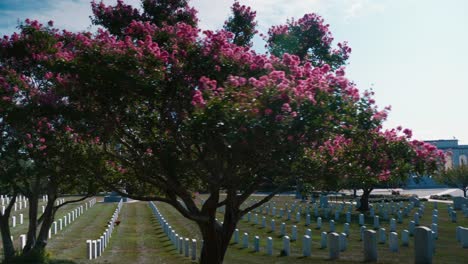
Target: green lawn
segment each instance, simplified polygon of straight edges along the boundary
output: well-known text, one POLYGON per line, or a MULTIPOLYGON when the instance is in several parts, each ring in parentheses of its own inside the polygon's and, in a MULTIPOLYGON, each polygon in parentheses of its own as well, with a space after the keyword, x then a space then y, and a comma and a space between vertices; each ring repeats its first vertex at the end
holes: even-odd
MULTIPOLYGON (((179 255, 163 232, 151 211, 147 202, 131 202, 123 205, 120 215, 121 224, 114 230, 110 243, 100 258, 90 261, 86 259, 86 239, 96 239, 105 230, 106 224, 116 207, 116 203, 98 203, 65 229, 49 241, 48 249, 56 263, 166 263, 170 264, 183 263, 192 263, 189 259, 179 255)), ((324 218, 322 230, 316 230, 314 216, 310 227, 304 227, 305 217, 301 218, 302 223, 276 218, 276 232, 272 233, 269 227, 271 216, 267 216, 267 228, 263 229, 260 225, 255 225, 244 220, 238 224, 241 235, 245 232, 249 233, 251 244, 255 235, 261 236, 261 252, 253 252, 252 247, 248 249, 242 249, 239 245, 231 244, 226 255, 225 263, 324 263, 336 263, 328 259, 328 249, 320 249, 320 233, 329 229, 328 220, 324 218), (298 225, 298 241, 291 242, 292 256, 286 257, 279 256, 282 245, 280 234, 280 222, 286 222, 288 234, 292 225, 298 225), (313 240, 312 257, 308 258, 301 257, 302 237, 306 228, 312 228, 313 240), (274 237, 274 257, 267 256, 264 252, 265 241, 268 236, 274 237)), ((468 255, 468 249, 462 249, 460 244, 455 240, 455 229, 457 225, 468 226, 468 218, 464 218, 462 214, 458 212, 458 223, 450 223, 447 212, 447 205, 439 204, 439 238, 436 243, 436 253, 434 257, 434 263, 462 263, 468 255)), ((161 203, 156 203, 159 210, 180 235, 202 241, 197 225, 187 220, 168 205, 161 203)), ((359 239, 359 226, 357 222, 357 212, 354 212, 346 251, 340 253, 340 259, 337 263, 361 263, 363 258, 362 249, 362 243, 359 239)), ((414 247, 414 238, 410 237, 410 247, 400 247, 399 253, 391 253, 388 248, 388 243, 378 246, 379 263, 413 263, 414 247)), ((422 225, 430 226, 433 203, 426 203, 425 213, 421 221, 422 225)), ((401 231, 408 228, 408 223, 413 219, 414 209, 408 218, 404 218, 404 222, 396 226, 401 239, 401 231)), ((277 210, 287 202, 291 204, 294 200, 290 197, 276 197, 277 210)), ((336 231, 342 232, 345 217, 344 214, 336 224, 336 231)), ((381 226, 389 230, 389 222, 381 220, 381 226)), ((372 227, 372 218, 366 218, 367 227, 372 227)), ((64 208, 62 215, 78 205, 71 205, 68 209, 64 208)), ((218 214, 218 219, 222 222, 222 215, 218 214)), ((197 248, 199 255, 201 245, 197 248)))

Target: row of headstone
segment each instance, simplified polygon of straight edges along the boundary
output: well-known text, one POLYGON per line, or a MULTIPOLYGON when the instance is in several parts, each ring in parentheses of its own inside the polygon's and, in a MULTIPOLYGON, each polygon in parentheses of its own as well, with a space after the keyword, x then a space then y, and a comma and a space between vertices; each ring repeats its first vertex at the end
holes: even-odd
POLYGON ((85 206, 81 205, 72 210, 56 221, 53 222, 48 235, 50 239, 53 235, 55 235, 73 222, 86 211, 90 208, 95 205, 96 201, 96 197, 84 203, 85 206))
POLYGON ((121 199, 118 204, 105 230, 99 238, 94 240, 86 240, 87 250, 87 258, 90 259, 94 259, 102 255, 105 249, 109 243, 111 236, 115 226, 123 204, 123 200, 121 199))
POLYGON ((186 257, 190 256, 192 260, 197 260, 197 240, 195 239, 186 238, 179 236, 171 225, 167 221, 160 212, 156 206, 154 202, 149 202, 150 207, 152 211, 159 223, 167 237, 168 237, 178 253, 186 257))

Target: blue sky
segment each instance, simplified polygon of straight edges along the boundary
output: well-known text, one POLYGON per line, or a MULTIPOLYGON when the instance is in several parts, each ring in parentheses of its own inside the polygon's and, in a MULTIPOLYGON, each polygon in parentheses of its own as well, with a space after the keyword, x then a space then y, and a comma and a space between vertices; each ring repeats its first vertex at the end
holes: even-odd
MULTIPOLYGON (((468 1, 462 0, 259 0, 244 0, 240 3, 252 6, 257 12, 260 32, 266 32, 271 25, 282 24, 288 18, 294 17, 299 18, 305 13, 316 12, 323 16, 330 25, 336 41, 348 41, 353 50, 347 69, 347 76, 356 83, 361 90, 372 88, 376 93, 377 103, 382 106, 391 105, 392 109, 386 127, 393 127, 400 125, 413 129, 415 137, 419 139, 448 139, 455 138, 468 145, 468 1)), ((53 19, 57 27, 66 28, 70 30, 91 30, 89 16, 91 12, 88 0, 0 0, 0 34, 10 34, 15 31, 18 21, 31 18, 46 22, 53 19)), ((202 29, 218 29, 228 15, 232 0, 192 0, 192 4, 198 9, 202 29)), ((255 47, 260 50, 264 44, 259 38, 255 40, 255 47)), ((129 0, 125 1, 139 7, 139 0, 129 0)), ((105 3, 112 3, 116 0, 106 0, 105 3)))

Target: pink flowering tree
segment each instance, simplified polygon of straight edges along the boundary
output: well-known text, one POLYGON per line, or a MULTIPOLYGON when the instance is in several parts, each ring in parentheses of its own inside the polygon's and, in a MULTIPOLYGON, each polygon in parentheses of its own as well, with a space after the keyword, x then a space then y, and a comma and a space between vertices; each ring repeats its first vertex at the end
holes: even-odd
POLYGON ((412 175, 438 172, 444 162, 444 154, 434 146, 421 141, 413 140, 411 130, 399 127, 395 129, 383 130, 381 124, 386 118, 389 108, 379 111, 375 105, 370 93, 366 92, 358 104, 357 116, 350 122, 342 126, 341 133, 332 137, 321 145, 317 150, 311 149, 308 157, 312 162, 303 164, 316 166, 308 169, 313 172, 312 179, 320 181, 326 186, 336 186, 340 188, 347 188, 362 189, 363 193, 360 198, 361 205, 358 210, 365 211, 369 210, 369 196, 373 189, 386 184, 395 185, 401 184, 412 175))
POLYGON ((324 19, 320 16, 314 13, 310 13, 305 15, 298 20, 290 19, 286 24, 271 27, 266 38, 268 48, 271 54, 280 57, 286 53, 298 55, 302 60, 309 61, 314 66, 321 66, 328 63, 334 70, 345 64, 349 56, 351 49, 346 42, 338 43, 336 48, 332 48, 333 37, 329 29, 329 25, 325 23, 324 19))
POLYGON ((96 165, 98 160, 90 159, 82 144, 84 140, 74 133, 70 121, 65 119, 63 114, 68 103, 67 98, 59 96, 55 91, 58 86, 66 86, 65 77, 55 70, 72 57, 72 51, 67 49, 67 34, 61 34, 56 30, 52 30, 50 26, 44 27, 36 21, 27 20, 25 24, 20 26, 20 32, 0 40, 0 158, 0 184, 6 188, 4 193, 13 196, 4 213, 0 215, 0 225, 5 261, 9 262, 17 255, 21 258, 35 259, 39 262, 45 255, 49 229, 53 223, 55 214, 59 208, 67 204, 85 199, 88 194, 93 193, 94 187, 92 180, 93 171, 90 166, 96 165), (9 218, 12 207, 18 194, 24 195, 29 201, 28 213, 29 217, 26 246, 21 250, 15 249, 10 237, 9 218), (72 193, 85 193, 83 198, 68 201, 60 206, 54 203, 60 195, 72 193), (48 197, 44 213, 38 212, 39 200, 45 193, 48 197))
POLYGON ((143 1, 142 10, 137 10, 119 1, 115 6, 93 3, 94 23, 104 27, 96 33, 54 33, 68 40, 64 46, 71 54, 56 64, 63 85, 54 86, 54 92, 66 101, 68 112, 66 119, 76 120, 76 132, 81 135, 93 135, 101 139, 86 150, 106 161, 99 171, 99 179, 109 187, 131 198, 169 203, 184 216, 197 223, 203 237, 201 263, 221 263, 237 223, 243 215, 269 201, 272 197, 295 181, 295 164, 303 154, 306 147, 317 145, 335 132, 346 116, 354 111, 359 95, 357 88, 343 76, 343 69, 335 73, 328 64, 318 65, 293 54, 284 53, 277 57, 258 54, 249 48, 250 36, 254 30, 254 12, 237 4, 232 7, 234 13, 222 31, 201 31, 197 28, 195 13, 184 1, 143 1), (249 196, 266 185, 274 185, 278 188, 257 203, 245 205, 249 196), (191 194, 200 190, 206 191, 209 197, 200 205, 191 194), (216 221, 216 210, 225 207, 222 225, 216 221))

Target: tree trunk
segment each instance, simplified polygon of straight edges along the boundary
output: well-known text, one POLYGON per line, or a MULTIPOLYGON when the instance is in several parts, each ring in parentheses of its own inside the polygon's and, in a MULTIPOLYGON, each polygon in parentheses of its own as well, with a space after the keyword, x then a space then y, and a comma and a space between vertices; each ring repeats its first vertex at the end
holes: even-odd
POLYGON ((464 188, 463 191, 465 199, 467 196, 467 192, 468 188, 464 188))
POLYGON ((0 218, 0 228, 3 246, 4 258, 4 262, 7 263, 9 259, 10 259, 15 256, 15 251, 14 247, 13 242, 11 239, 11 234, 9 226, 9 213, 8 215, 2 216, 0 218))
POLYGON ((354 188, 353 191, 353 198, 356 198, 357 196, 357 189, 354 188))
POLYGON ((32 195, 28 197, 29 201, 29 211, 28 209, 29 219, 27 237, 26 244, 24 248, 23 249, 23 253, 26 252, 30 251, 35 245, 36 241, 36 237, 38 222, 37 220, 38 216, 38 199, 37 195, 33 194, 35 193, 34 191, 32 195))
POLYGON ((363 189, 363 194, 361 196, 360 200, 361 204, 358 210, 364 212, 369 210, 369 197, 372 190, 373 189, 363 189))
POLYGON ((203 243, 200 260, 200 264, 218 264, 223 263, 224 257, 230 242, 230 241, 239 219, 239 209, 229 203, 225 207, 223 226, 215 220, 215 210, 210 219, 211 219, 209 223, 199 223, 199 225, 203 239, 203 243))
POLYGON ((50 227, 51 227, 54 220, 55 212, 54 206, 55 199, 51 199, 49 200, 48 201, 47 206, 43 217, 40 230, 36 240, 36 243, 33 248, 33 251, 38 252, 45 252, 45 248, 47 244, 48 240, 48 236, 50 227))

